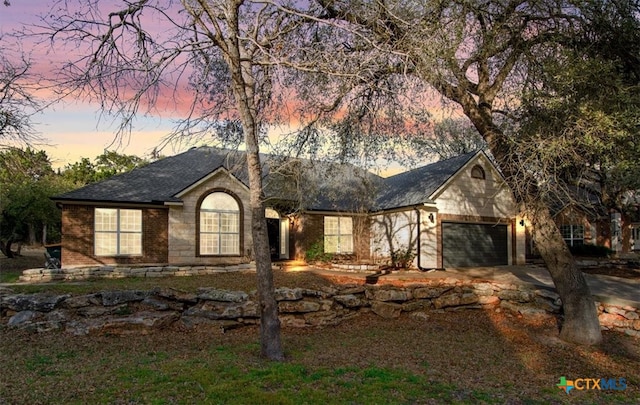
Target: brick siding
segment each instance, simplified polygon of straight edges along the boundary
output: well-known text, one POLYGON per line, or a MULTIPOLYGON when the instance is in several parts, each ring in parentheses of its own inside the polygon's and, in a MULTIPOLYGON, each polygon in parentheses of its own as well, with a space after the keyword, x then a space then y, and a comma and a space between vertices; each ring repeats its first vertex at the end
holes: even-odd
POLYGON ((76 205, 63 205, 62 212, 62 263, 64 267, 69 266, 104 264, 143 264, 166 263, 168 248, 168 209, 142 208, 142 255, 117 257, 95 256, 94 251, 94 206, 76 205))

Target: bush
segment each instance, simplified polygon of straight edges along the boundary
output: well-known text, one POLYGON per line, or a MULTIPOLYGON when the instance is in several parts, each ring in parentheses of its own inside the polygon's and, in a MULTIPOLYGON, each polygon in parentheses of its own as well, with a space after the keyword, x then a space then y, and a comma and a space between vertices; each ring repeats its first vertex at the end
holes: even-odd
POLYGON ((313 262, 330 262, 333 258, 333 254, 324 252, 324 240, 320 239, 313 243, 310 247, 305 253, 305 260, 310 263, 313 262))
POLYGON ((406 269, 410 267, 413 261, 416 256, 414 252, 409 248, 400 248, 391 252, 391 263, 394 268, 399 268, 406 269))
POLYGON ((589 244, 582 244, 584 245, 569 246, 571 253, 576 256, 599 257, 607 257, 614 252, 605 246, 589 244))

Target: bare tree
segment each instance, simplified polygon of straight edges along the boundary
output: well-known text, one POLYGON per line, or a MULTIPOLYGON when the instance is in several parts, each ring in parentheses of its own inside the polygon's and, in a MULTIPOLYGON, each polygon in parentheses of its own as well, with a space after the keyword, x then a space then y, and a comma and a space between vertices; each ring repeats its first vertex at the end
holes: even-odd
POLYGON ((433 137, 426 139, 416 146, 422 150, 434 156, 439 160, 443 160, 471 152, 487 149, 487 144, 477 131, 467 119, 463 118, 454 119, 452 118, 447 118, 433 124, 433 137))
MULTIPOLYGON (((313 19, 326 21, 328 26, 347 33, 341 36, 326 34, 324 38, 335 38, 318 50, 316 58, 325 59, 330 48, 342 50, 334 53, 333 77, 347 77, 350 71, 355 79, 341 87, 333 81, 323 89, 339 88, 339 100, 366 100, 342 104, 350 133, 368 134, 368 124, 384 110, 382 106, 399 100, 389 83, 419 81, 459 107, 483 138, 519 202, 533 223, 535 241, 563 301, 564 321, 560 335, 565 340, 587 344, 597 343, 602 339, 594 302, 583 275, 577 267, 549 211, 548 190, 565 187, 558 165, 531 163, 546 150, 544 146, 534 154, 524 154, 518 147, 518 123, 513 119, 526 86, 544 85, 529 74, 542 57, 551 56, 579 33, 579 27, 585 24, 583 11, 587 4, 554 0, 531 2, 519 0, 478 2, 467 0, 449 0, 421 3, 412 1, 364 2, 316 0, 322 11, 313 19)), ((552 145, 559 134, 551 134, 546 143, 552 145)))
MULTIPOLYGON (((33 85, 34 79, 30 72, 32 66, 31 61, 23 57, 16 59, 10 59, 6 48, 0 56, 0 146, 28 144, 39 139, 33 125, 33 115, 40 111, 41 107, 40 102, 35 98, 33 85)), ((6 38, 0 36, 0 44, 5 42, 6 38)))
POLYGON ((57 2, 52 11, 53 18, 46 19, 42 25, 51 43, 58 48, 73 47, 76 58, 62 67, 60 89, 64 94, 99 102, 105 114, 118 116, 121 124, 119 134, 127 136, 135 115, 153 112, 168 100, 162 96, 168 93, 176 108, 187 104, 186 118, 179 123, 172 139, 224 133, 228 140, 241 140, 245 147, 249 177, 253 244, 256 263, 261 320, 261 353, 272 360, 283 360, 277 303, 275 299, 263 198, 262 168, 259 150, 266 140, 267 125, 279 120, 279 92, 285 86, 278 86, 278 60, 284 59, 288 50, 285 39, 298 29, 299 17, 283 13, 279 7, 268 2, 243 0, 185 0, 178 2, 139 0, 126 2, 120 9, 95 1, 57 2))

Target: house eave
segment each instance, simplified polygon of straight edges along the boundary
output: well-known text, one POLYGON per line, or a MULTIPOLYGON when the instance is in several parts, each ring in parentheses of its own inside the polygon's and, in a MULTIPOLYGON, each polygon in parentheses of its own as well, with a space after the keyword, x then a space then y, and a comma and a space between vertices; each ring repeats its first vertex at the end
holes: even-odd
POLYGON ((386 213, 399 212, 407 211, 417 209, 425 209, 428 211, 437 211, 437 204, 434 202, 425 202, 420 204, 415 204, 397 207, 394 207, 376 210, 371 212, 371 215, 381 215, 386 213))
POLYGON ((50 198, 58 205, 77 205, 101 207, 124 207, 147 208, 164 208, 164 202, 160 201, 141 202, 129 201, 105 200, 90 200, 86 199, 82 200, 70 199, 50 198))

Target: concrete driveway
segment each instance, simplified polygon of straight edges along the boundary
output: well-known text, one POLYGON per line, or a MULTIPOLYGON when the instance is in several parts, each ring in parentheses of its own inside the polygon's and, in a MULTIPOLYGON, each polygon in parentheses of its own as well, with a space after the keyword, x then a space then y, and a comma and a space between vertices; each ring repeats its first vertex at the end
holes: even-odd
MULTIPOLYGON (((632 279, 602 275, 584 273, 585 277, 593 295, 597 301, 620 306, 629 305, 637 308, 640 307, 640 279, 632 279)), ((472 278, 480 277, 484 277, 492 275, 495 279, 521 283, 527 285, 555 290, 555 287, 549 273, 546 268, 542 266, 531 265, 529 266, 508 266, 492 268, 456 269, 446 270, 445 273, 454 272, 461 275, 469 271, 472 278)))
MULTIPOLYGON (((425 272, 413 271, 397 271, 380 277, 380 281, 387 279, 392 280, 414 281, 418 282, 425 279, 452 278, 475 279, 532 286, 536 288, 556 289, 547 270, 544 266, 534 265, 526 265, 524 266, 509 266, 466 268, 449 268, 445 270, 438 270, 425 272)), ((629 305, 636 308, 640 308, 640 279, 631 279, 601 275, 589 274, 584 273, 593 295, 598 302, 621 306, 629 305)), ((365 278, 368 273, 349 272, 344 274, 351 278, 365 278)), ((339 270, 314 269, 319 272, 340 273, 339 270)))

